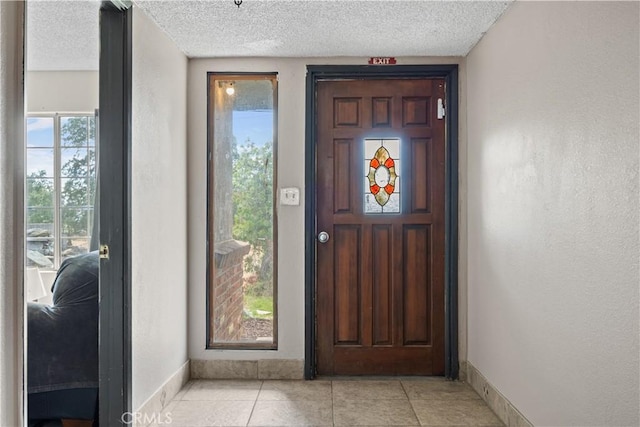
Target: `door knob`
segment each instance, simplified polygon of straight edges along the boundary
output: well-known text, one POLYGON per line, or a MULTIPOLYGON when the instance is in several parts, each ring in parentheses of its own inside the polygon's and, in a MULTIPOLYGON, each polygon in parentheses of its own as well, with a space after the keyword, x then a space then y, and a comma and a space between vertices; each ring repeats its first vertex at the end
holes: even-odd
POLYGON ((317 238, 320 243, 326 243, 329 239, 329 234, 325 231, 323 231, 318 234, 317 238))

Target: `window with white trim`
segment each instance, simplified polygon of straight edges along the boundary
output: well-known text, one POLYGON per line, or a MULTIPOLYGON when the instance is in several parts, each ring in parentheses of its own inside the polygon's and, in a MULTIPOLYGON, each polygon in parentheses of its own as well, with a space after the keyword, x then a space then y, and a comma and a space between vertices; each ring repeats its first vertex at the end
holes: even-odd
POLYGON ((93 222, 93 216, 96 182, 96 163, 95 118, 94 114, 51 114, 47 115, 28 115, 26 119, 26 187, 25 191, 26 257, 27 267, 37 267, 41 269, 57 269, 65 258, 89 251, 93 222))

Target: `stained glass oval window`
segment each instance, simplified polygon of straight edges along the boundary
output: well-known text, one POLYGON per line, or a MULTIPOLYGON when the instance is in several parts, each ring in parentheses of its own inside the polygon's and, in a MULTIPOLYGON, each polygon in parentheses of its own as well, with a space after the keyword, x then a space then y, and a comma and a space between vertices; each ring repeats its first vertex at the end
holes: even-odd
POLYGON ((365 166, 364 213, 368 214, 383 213, 400 213, 400 200, 399 171, 400 163, 399 154, 400 139, 367 139, 364 141, 365 147, 365 166))

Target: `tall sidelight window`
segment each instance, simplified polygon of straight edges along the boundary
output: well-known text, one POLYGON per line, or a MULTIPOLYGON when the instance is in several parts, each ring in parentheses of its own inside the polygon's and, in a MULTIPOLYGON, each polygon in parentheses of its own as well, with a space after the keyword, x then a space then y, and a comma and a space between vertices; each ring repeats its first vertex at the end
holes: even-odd
POLYGON ((94 115, 55 115, 28 116, 26 120, 26 189, 27 267, 35 266, 41 269, 57 269, 64 258, 88 252, 89 248, 93 221, 93 211, 96 183, 96 174, 95 119, 94 115))
POLYGON ((209 77, 208 138, 208 342, 209 348, 266 348, 273 349, 277 348, 276 260, 275 173, 277 114, 277 74, 226 74, 210 73, 209 77))

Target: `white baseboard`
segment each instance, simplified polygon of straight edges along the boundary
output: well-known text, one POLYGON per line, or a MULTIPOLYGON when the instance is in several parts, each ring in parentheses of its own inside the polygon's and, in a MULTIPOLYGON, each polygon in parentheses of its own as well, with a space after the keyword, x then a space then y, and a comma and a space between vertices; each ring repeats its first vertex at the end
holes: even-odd
POLYGON ((160 419, 160 415, 164 409, 190 379, 190 360, 180 367, 167 381, 140 406, 130 418, 134 420, 133 425, 136 427, 146 427, 155 423, 160 419))
POLYGON ((469 361, 460 363, 466 365, 464 369, 467 378, 466 382, 476 391, 487 404, 506 426, 511 427, 533 427, 532 423, 526 419, 511 402, 494 387, 469 361))

